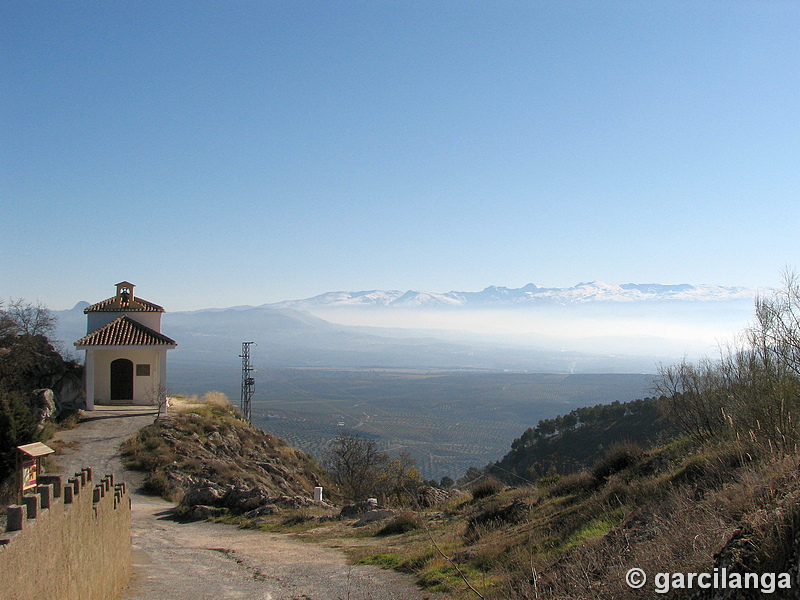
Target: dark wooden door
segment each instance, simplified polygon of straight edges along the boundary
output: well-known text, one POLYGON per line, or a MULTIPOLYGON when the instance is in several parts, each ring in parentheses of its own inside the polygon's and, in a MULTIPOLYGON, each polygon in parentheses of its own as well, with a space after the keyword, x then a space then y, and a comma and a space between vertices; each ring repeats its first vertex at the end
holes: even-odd
POLYGON ((110 400, 133 400, 133 363, 129 360, 120 358, 111 362, 110 371, 111 382, 110 385, 110 400))

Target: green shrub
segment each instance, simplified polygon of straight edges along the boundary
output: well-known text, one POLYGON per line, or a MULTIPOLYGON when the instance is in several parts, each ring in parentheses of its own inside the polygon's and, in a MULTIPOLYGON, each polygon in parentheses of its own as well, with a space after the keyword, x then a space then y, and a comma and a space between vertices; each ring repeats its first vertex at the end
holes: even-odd
POLYGON ((159 468, 172 462, 175 458, 174 449, 161 437, 161 430, 157 424, 145 427, 134 436, 123 443, 122 450, 123 463, 128 469, 139 471, 152 472, 159 468))
POLYGON ((16 467, 16 447, 39 440, 38 433, 39 429, 37 421, 29 409, 20 393, 10 392, 0 389, 0 481, 12 475, 16 467))
POLYGON ((523 522, 529 516, 530 506, 519 499, 515 499, 511 504, 505 505, 499 505, 497 501, 491 501, 489 506, 477 514, 468 519, 467 525, 467 529, 464 535, 465 538, 470 544, 480 538, 484 531, 493 529, 512 524, 517 524, 523 522))
POLYGON ((617 526, 621 520, 619 516, 614 514, 609 514, 589 521, 572 534, 566 542, 565 546, 566 550, 588 539, 605 536, 613 528, 617 526))
POLYGON ((492 476, 477 483, 470 488, 470 492, 472 493, 473 499, 478 500, 497 494, 505 488, 504 484, 492 476))
POLYGON ((541 476, 536 482, 536 487, 541 490, 547 490, 551 488, 561 480, 562 476, 557 474, 541 476))
POLYGON ((562 477, 547 489, 547 495, 550 497, 558 497, 576 494, 580 495, 589 493, 597 489, 599 481, 588 471, 583 471, 562 477))
POLYGON ((674 484, 686 484, 695 486, 695 494, 701 494, 710 489, 716 489, 735 477, 735 473, 743 464, 740 456, 733 450, 718 449, 712 454, 699 454, 688 458, 675 470, 670 479, 674 484))
POLYGON ((289 515, 282 520, 282 524, 285 526, 293 526, 305 524, 309 521, 313 521, 313 517, 306 513, 302 511, 298 511, 290 515, 289 515))
POLYGON ((421 525, 418 517, 410 512, 403 512, 395 517, 374 535, 379 536, 396 535, 419 529, 421 525))
POLYGON ((143 485, 143 491, 148 494, 156 496, 165 497, 168 491, 168 480, 163 471, 158 471, 147 476, 143 485))
POLYGON ((629 442, 618 442, 612 446, 600 460, 592 467, 592 476, 600 482, 603 482, 609 477, 614 474, 633 466, 639 462, 643 455, 643 451, 637 444, 629 442))

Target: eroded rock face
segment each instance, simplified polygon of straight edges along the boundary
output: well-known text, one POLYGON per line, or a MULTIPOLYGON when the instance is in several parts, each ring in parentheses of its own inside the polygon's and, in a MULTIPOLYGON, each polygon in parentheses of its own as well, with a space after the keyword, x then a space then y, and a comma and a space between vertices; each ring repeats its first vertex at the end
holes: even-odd
POLYGON ((225 513, 224 509, 217 507, 201 505, 193 507, 189 514, 192 520, 204 520, 221 516, 225 513))
POLYGON ((260 517, 273 515, 281 512, 280 508, 272 504, 267 504, 258 508, 243 514, 242 516, 248 519, 252 519, 260 517))
POLYGON ((86 407, 86 396, 84 384, 82 378, 76 374, 70 372, 63 375, 54 385, 54 391, 62 409, 70 409, 74 410, 81 409, 86 407))
POLYGON ((269 494, 265 489, 258 487, 251 488, 243 487, 234 487, 229 489, 223 500, 224 505, 237 513, 243 513, 271 503, 269 494))
POLYGON ((222 507, 226 496, 229 490, 213 482, 206 480, 201 481, 191 484, 183 499, 183 503, 188 506, 200 506, 205 505, 209 506, 222 507))
POLYGON ((271 496, 265 488, 229 485, 220 485, 207 479, 191 480, 184 479, 184 483, 188 488, 181 502, 184 514, 195 519, 205 519, 223 514, 227 510, 250 519, 280 513, 282 508, 296 509, 315 506, 326 508, 332 508, 330 504, 317 502, 302 496, 271 496))
POLYGON ((56 396, 53 390, 48 388, 33 390, 28 399, 28 404, 32 414, 36 417, 39 422, 57 417, 60 409, 56 396))
POLYGON ((75 375, 71 373, 66 373, 54 381, 52 387, 35 389, 30 393, 27 399, 31 411, 37 418, 39 422, 49 419, 56 419, 64 409, 71 410, 77 410, 85 407, 85 393, 83 382, 75 375))

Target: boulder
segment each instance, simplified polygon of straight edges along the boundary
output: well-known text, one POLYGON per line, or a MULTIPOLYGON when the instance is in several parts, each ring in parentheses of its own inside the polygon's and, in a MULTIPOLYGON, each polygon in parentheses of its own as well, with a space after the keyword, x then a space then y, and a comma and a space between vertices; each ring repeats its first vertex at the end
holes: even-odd
POLYGON ((223 501, 225 506, 237 512, 245 512, 253 510, 265 504, 271 503, 268 492, 264 489, 259 487, 251 488, 236 487, 228 490, 223 501))
POLYGON ((450 498, 450 494, 446 491, 435 487, 426 486, 419 489, 417 498, 420 505, 428 508, 433 507, 446 501, 450 498))
POLYGON ((182 504, 190 506, 208 505, 218 507, 223 506, 230 490, 213 482, 202 479, 188 489, 183 498, 182 504))
POLYGON ((86 397, 84 384, 81 375, 69 372, 62 376, 59 380, 53 387, 54 391, 62 409, 78 410, 86 407, 86 397))
POLYGON ((374 509, 376 510, 371 510, 363 514, 361 518, 352 526, 356 527, 360 527, 372 522, 383 520, 389 518, 394 517, 396 513, 392 510, 386 509, 374 509))
POLYGON ((365 501, 361 501, 354 504, 344 506, 341 510, 339 517, 342 519, 356 518, 371 510, 379 508, 377 500, 373 499, 370 499, 365 501))
POLYGON ((52 389, 39 389, 33 390, 31 394, 28 398, 28 404, 32 414, 36 417, 39 422, 57 417, 60 410, 56 396, 52 389))
POLYGON ((222 516, 226 509, 212 506, 198 505, 193 507, 189 514, 192 519, 199 520, 204 520, 215 517, 222 516))

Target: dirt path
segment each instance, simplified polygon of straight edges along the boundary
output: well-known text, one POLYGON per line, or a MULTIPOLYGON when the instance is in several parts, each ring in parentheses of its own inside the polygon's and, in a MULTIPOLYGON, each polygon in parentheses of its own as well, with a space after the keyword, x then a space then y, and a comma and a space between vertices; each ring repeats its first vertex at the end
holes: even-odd
POLYGON ((347 565, 343 554, 333 549, 301 542, 288 535, 239 530, 232 526, 204 522, 178 523, 168 519, 173 505, 162 500, 140 494, 141 475, 124 470, 120 461, 119 446, 123 440, 154 420, 153 411, 124 407, 113 407, 88 413, 87 419, 77 428, 59 433, 57 437, 68 445, 54 460, 60 473, 69 474, 89 465, 101 476, 108 472, 130 483, 132 506, 132 538, 134 575, 121 600, 217 600, 221 599, 276 600, 407 600, 442 597, 434 594, 420 592, 410 577, 373 567, 347 565))
POLYGON ((100 409, 86 413, 79 426, 73 429, 59 432, 54 439, 60 441, 64 446, 52 460, 61 474, 70 475, 85 467, 92 467, 95 474, 100 477, 109 473, 128 482, 135 492, 143 482, 143 474, 127 471, 122 465, 119 448, 122 442, 144 426, 153 423, 156 415, 155 411, 146 407, 105 407, 100 409))

